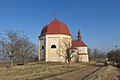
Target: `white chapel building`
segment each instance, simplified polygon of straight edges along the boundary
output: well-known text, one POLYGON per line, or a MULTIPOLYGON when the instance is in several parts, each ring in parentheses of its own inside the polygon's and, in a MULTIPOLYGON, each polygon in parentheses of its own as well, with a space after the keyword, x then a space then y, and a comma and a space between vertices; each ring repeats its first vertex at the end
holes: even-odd
POLYGON ((80 30, 78 30, 78 39, 76 40, 72 40, 72 37, 70 33, 69 29, 66 24, 65 24, 61 22, 60 22, 56 17, 53 21, 48 24, 44 26, 38 38, 39 38, 39 60, 47 62, 53 61, 51 62, 56 62, 58 61, 63 62, 65 61, 66 53, 66 49, 69 48, 77 48, 78 50, 78 51, 73 53, 73 57, 72 61, 75 61, 76 59, 76 55, 78 59, 78 61, 85 62, 89 62, 89 58, 87 46, 82 40, 80 33, 80 30))

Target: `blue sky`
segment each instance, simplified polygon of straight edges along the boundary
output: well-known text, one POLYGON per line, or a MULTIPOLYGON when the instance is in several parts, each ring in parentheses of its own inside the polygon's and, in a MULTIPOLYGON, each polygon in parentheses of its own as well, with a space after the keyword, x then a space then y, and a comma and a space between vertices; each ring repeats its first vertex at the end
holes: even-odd
POLYGON ((57 18, 62 22, 63 22, 68 26, 70 31, 73 36, 77 36, 77 34, 78 28, 79 28, 81 32, 82 38, 84 41, 88 46, 89 47, 93 49, 96 48, 102 51, 108 51, 115 48, 115 45, 118 45, 119 48, 120 44, 120 0, 0 0, 0 33, 2 33, 6 31, 7 30, 13 30, 24 31, 25 33, 33 43, 38 44, 38 35, 40 34, 41 30, 43 27, 54 19, 54 10, 56 10, 57 14, 57 18))

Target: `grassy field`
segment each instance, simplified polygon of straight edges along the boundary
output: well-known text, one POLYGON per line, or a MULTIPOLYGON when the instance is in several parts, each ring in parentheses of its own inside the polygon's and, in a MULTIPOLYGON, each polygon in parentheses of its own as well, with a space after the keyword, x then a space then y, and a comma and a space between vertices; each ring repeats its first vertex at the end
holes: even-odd
POLYGON ((57 63, 52 63, 54 62, 48 63, 43 63, 33 62, 35 63, 30 63, 23 66, 16 66, 10 69, 5 67, 1 67, 0 70, 0 80, 41 80, 45 78, 58 75, 63 74, 74 71, 87 66, 90 64, 86 63, 71 63, 71 65, 67 65, 66 63, 59 63, 61 62, 57 63))

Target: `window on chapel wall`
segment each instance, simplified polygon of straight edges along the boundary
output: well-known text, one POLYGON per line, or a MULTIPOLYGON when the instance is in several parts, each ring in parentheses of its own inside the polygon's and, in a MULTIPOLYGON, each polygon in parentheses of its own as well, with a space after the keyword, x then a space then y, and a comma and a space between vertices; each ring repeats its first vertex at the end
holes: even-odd
POLYGON ((44 46, 42 46, 42 49, 44 49, 44 46))
POLYGON ((51 45, 51 47, 52 49, 56 48, 56 45, 51 45))

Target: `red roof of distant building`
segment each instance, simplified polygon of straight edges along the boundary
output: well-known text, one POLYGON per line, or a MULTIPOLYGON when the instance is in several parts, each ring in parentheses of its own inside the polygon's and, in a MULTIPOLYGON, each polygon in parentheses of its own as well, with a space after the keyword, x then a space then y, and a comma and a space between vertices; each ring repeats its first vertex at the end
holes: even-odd
POLYGON ((78 30, 78 37, 77 35, 78 39, 76 40, 72 40, 72 46, 70 47, 86 47, 87 45, 83 42, 80 34, 80 30, 78 30))
POLYGON ((87 45, 81 40, 83 39, 78 39, 80 40, 72 40, 72 47, 86 47, 87 45))
POLYGON ((65 26, 67 25, 61 22, 57 19, 55 18, 54 20, 47 25, 45 26, 44 27, 41 32, 41 35, 50 34, 63 34, 70 35, 70 32, 67 26, 65 26))

